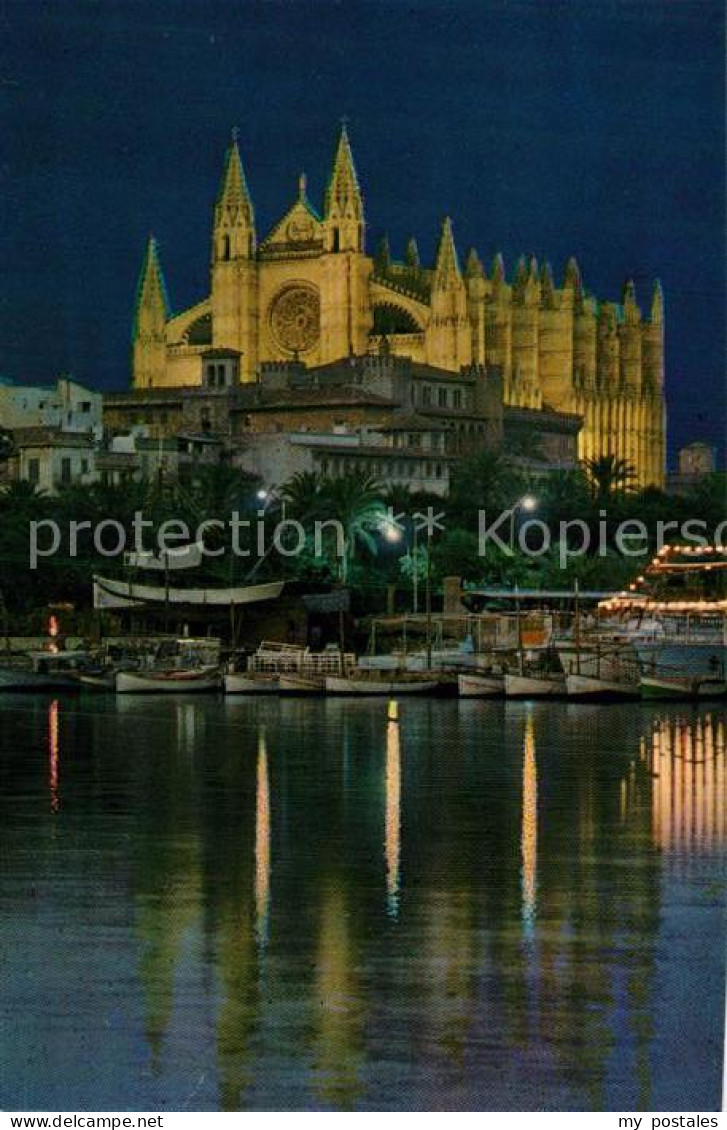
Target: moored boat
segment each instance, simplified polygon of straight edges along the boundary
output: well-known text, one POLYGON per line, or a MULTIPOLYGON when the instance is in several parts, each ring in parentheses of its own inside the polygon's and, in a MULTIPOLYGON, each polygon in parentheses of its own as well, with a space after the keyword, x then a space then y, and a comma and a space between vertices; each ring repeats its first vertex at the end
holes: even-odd
POLYGON ((353 673, 346 677, 327 676, 325 680, 325 691, 330 694, 391 696, 418 694, 423 695, 436 693, 440 683, 435 679, 421 679, 399 675, 389 679, 378 676, 373 677, 366 673, 353 673))
POLYGON ((289 672, 281 673, 278 679, 278 689, 282 694, 323 694, 326 689, 326 680, 324 675, 302 674, 289 672))
POLYGON ((505 692, 505 680, 503 675, 474 673, 460 673, 457 678, 459 697, 496 697, 503 696, 505 692))
POLYGON ((119 671, 116 677, 116 693, 189 693, 212 692, 219 688, 220 682, 217 668, 200 668, 196 669, 182 669, 139 671, 119 671))
POLYGON ((604 700, 631 699, 639 697, 639 688, 636 682, 579 674, 568 674, 566 678, 566 692, 569 698, 582 699, 600 699, 604 700))
POLYGON ((718 698, 727 695, 727 684, 722 678, 678 675, 669 676, 661 674, 645 675, 641 676, 640 689, 642 698, 649 700, 692 700, 718 698))
POLYGON ((505 674, 504 679, 505 696, 509 698, 539 698, 564 696, 566 692, 566 678, 554 673, 541 675, 519 674, 505 674))
POLYGON ((225 694, 273 694, 279 691, 278 679, 276 675, 253 674, 249 672, 229 672, 224 675, 223 686, 225 694))

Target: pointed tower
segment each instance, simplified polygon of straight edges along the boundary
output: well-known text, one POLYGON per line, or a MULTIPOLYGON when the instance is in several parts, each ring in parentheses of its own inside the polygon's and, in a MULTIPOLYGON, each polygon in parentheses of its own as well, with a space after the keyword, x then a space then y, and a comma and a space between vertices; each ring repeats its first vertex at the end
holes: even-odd
POLYGON ((528 260, 522 255, 518 261, 512 291, 511 333, 512 337, 511 402, 517 407, 539 408, 542 402, 539 378, 539 298, 540 286, 538 281, 537 262, 533 256, 528 260))
POLYGON ((405 264, 410 272, 417 272, 420 268, 420 257, 417 243, 415 237, 410 237, 406 244, 405 255, 405 264))
POLYGON ((156 240, 150 235, 147 246, 138 283, 132 335, 132 379, 134 388, 145 388, 164 385, 166 362, 166 323, 169 316, 169 307, 166 288, 159 258, 156 240))
MULTIPOLYGON (((364 216, 363 201, 354 165, 345 123, 340 131, 331 173, 325 194, 322 226, 323 246, 320 275, 320 357, 323 362, 368 353, 369 334, 373 324, 372 310, 369 298, 369 283, 374 263, 364 255, 364 216)), ((389 254, 387 241, 380 251, 378 268, 385 271, 389 254)))
POLYGON ((465 263, 465 283, 468 301, 468 314, 471 327, 472 357, 473 362, 479 365, 484 365, 486 360, 485 347, 485 297, 490 289, 490 284, 485 278, 484 269, 476 249, 472 247, 469 251, 465 263))
POLYGON ((326 228, 326 249, 333 252, 354 251, 362 253, 364 249, 364 217, 363 200, 356 173, 347 131, 344 123, 340 133, 330 178, 325 194, 324 217, 326 228))
POLYGON ((437 252, 432 285, 431 316, 426 338, 427 358, 430 364, 457 371, 464 365, 471 364, 472 356, 471 330, 468 317, 467 292, 460 271, 450 218, 446 217, 443 222, 437 252))
POLYGON ((623 387, 631 389, 639 389, 641 382, 641 313, 637 303, 634 282, 629 278, 624 285, 622 300, 622 318, 619 326, 620 382, 623 387))
POLYGON ((511 376, 511 335, 510 290, 506 282, 506 274, 503 256, 498 252, 493 259, 491 271, 491 302, 485 304, 485 360, 487 365, 497 368, 502 377, 505 396, 509 400, 509 384, 511 376))
POLYGON ((649 321, 641 325, 642 359, 642 393, 644 400, 645 432, 646 438, 643 462, 644 466, 643 478, 645 482, 662 486, 664 481, 665 461, 666 423, 663 399, 664 371, 664 298, 660 282, 656 279, 653 289, 649 321))
POLYGON ((258 348, 257 335, 258 281, 254 211, 242 165, 236 134, 227 151, 220 190, 215 207, 212 246, 211 294, 212 338, 214 348, 230 348, 241 352, 241 380, 253 380, 256 372, 258 348))

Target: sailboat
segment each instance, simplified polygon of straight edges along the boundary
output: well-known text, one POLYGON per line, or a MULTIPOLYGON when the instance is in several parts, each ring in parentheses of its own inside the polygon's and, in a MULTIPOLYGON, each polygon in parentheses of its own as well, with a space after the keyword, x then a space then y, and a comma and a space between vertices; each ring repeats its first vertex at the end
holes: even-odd
POLYGON ((516 612, 518 668, 517 673, 506 673, 504 677, 504 695, 509 698, 535 698, 556 697, 564 695, 566 691, 566 680, 562 673, 554 671, 548 665, 548 651, 543 652, 535 662, 530 661, 526 668, 522 629, 522 621, 519 594, 516 586, 516 612))

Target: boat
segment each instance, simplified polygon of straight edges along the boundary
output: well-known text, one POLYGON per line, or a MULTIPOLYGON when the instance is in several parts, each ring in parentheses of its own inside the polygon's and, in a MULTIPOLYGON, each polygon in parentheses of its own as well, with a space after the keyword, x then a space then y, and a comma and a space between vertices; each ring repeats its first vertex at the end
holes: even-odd
POLYGON ((220 681, 217 667, 204 667, 200 668, 135 671, 119 671, 116 676, 116 693, 189 693, 212 692, 219 688, 220 681))
POLYGON ((79 672, 92 664, 92 658, 87 651, 33 651, 14 655, 0 667, 0 691, 33 691, 60 690, 73 691, 79 689, 79 672))
POLYGON ((325 681, 325 691, 330 694, 352 695, 393 696, 417 694, 423 695, 436 693, 440 687, 437 679, 417 678, 400 674, 393 678, 376 677, 365 672, 351 673, 347 676, 326 676, 325 681))
POLYGON ((323 694, 326 689, 326 679, 324 675, 308 674, 302 674, 294 672, 281 672, 278 678, 278 685, 280 693, 287 694, 323 694))
POLYGON ((112 692, 116 690, 116 670, 105 672, 83 673, 79 675, 79 681, 82 688, 94 691, 107 692, 112 692))
POLYGON ((494 697, 503 696, 505 692, 505 680, 503 675, 478 673, 459 673, 457 679, 459 697, 494 697))
POLYGON ((609 631, 613 638, 629 641, 647 675, 665 676, 668 683, 671 677, 724 679, 727 671, 727 548, 722 545, 664 545, 647 566, 623 591, 598 604, 602 632, 609 631))
POLYGON ((566 692, 566 681, 565 677, 556 673, 545 673, 541 675, 522 673, 509 673, 504 676, 504 684, 505 696, 509 698, 536 698, 564 696, 566 692))
POLYGON ((678 675, 669 676, 660 673, 651 675, 641 675, 640 690, 642 698, 649 700, 696 700, 724 697, 727 693, 727 684, 722 678, 678 675))
POLYGON ((629 681, 575 673, 565 676, 566 693, 569 698, 610 700, 621 699, 637 699, 639 695, 639 683, 629 681))
POLYGON ((229 672, 224 675, 223 682, 223 687, 225 694, 274 694, 279 691, 278 676, 274 675, 254 674, 250 672, 229 672))

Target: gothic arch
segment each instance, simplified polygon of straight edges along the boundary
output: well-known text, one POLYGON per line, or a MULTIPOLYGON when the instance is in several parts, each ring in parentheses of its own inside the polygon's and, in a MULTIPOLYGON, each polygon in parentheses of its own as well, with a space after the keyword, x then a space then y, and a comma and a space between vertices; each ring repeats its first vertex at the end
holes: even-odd
POLYGON ((372 333, 376 335, 396 335, 417 334, 422 332, 422 328, 411 312, 395 302, 377 302, 373 308, 373 324, 372 333))

